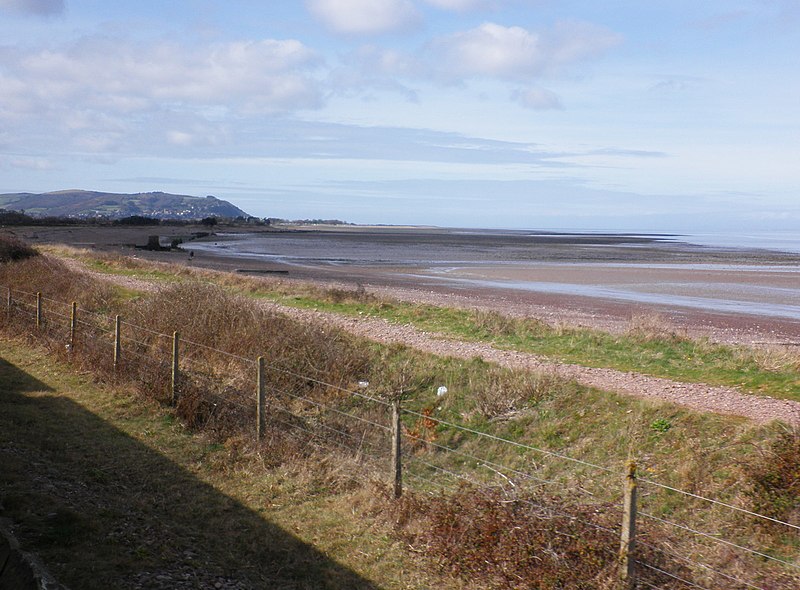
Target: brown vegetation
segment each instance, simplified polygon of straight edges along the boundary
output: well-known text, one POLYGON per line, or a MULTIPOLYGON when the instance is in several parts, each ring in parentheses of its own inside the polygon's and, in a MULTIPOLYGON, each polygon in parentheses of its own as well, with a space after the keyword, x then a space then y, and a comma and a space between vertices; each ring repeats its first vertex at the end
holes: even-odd
POLYGON ((21 260, 39 255, 37 251, 23 242, 12 237, 8 236, 0 236, 0 263, 4 263, 21 260))

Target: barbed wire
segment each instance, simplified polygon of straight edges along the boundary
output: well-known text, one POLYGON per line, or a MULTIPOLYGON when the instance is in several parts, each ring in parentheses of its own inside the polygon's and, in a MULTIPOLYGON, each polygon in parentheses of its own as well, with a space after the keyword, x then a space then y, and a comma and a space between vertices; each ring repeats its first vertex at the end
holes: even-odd
POLYGON ((172 336, 140 325, 131 323, 127 321, 121 319, 120 322, 122 325, 126 325, 143 331, 154 335, 160 337, 170 337, 172 336))
POLYGON ((88 314, 105 320, 112 321, 114 320, 114 316, 110 316, 109 314, 92 311, 81 307, 77 307, 76 312, 88 314))
POLYGON ((58 300, 48 297, 50 296, 41 295, 41 299, 44 303, 48 301, 55 304, 60 305, 67 306, 71 305, 71 304, 58 300))
MULTIPOLYGON (((309 435, 314 439, 320 440, 321 439, 327 443, 331 443, 351 453, 354 451, 352 449, 340 441, 332 440, 328 438, 323 438, 319 433, 295 424, 291 424, 277 418, 273 418, 275 422, 284 426, 291 431, 299 430, 309 435)), ((324 446, 317 444, 317 448, 324 448, 324 446)), ((292 435, 292 431, 286 434, 292 435)), ((305 443, 309 442, 304 439, 303 442, 305 443)), ((364 456, 362 452, 362 457, 364 456)))
POLYGON ((15 293, 27 295, 32 297, 36 297, 37 293, 28 292, 23 290, 17 289, 13 289, 9 287, 5 287, 13 293, 11 294, 15 293))
POLYGON ((420 463, 437 471, 439 471, 454 478, 463 480, 475 486, 480 486, 481 483, 467 476, 465 476, 437 465, 428 462, 417 457, 411 457, 409 461, 413 462, 420 463))
MULTIPOLYGON (((360 438, 348 432, 337 429, 323 422, 316 422, 315 426, 328 430, 351 440, 352 440, 360 445, 366 444, 377 449, 379 446, 364 438, 360 438)), ((299 416, 290 410, 282 406, 273 403, 267 402, 268 406, 275 408, 299 420, 303 420, 303 417, 299 416)))
POLYGON ((70 315, 61 313, 51 309, 42 309, 43 320, 50 316, 55 316, 60 317, 66 319, 70 319, 70 315))
MULTIPOLYGON (((515 447, 539 453, 611 474, 618 473, 612 469, 560 453, 536 447, 406 409, 401 409, 403 413, 515 447)), ((360 438, 321 421, 316 426, 358 443, 360 448, 355 449, 334 438, 323 436, 321 432, 288 423, 272 415, 272 420, 294 431, 299 430, 310 435, 316 440, 323 440, 366 457, 375 458, 363 451, 364 445, 374 447, 373 442, 364 436, 360 438)), ((489 461, 457 449, 435 443, 407 433, 406 438, 423 442, 443 451, 467 458, 500 475, 494 468, 546 484, 555 484, 559 482, 539 478, 531 474, 498 462, 489 461)), ((799 569, 798 565, 732 542, 714 535, 640 511, 641 516, 691 533, 771 561, 799 569)), ((711 503, 750 516, 799 530, 800 526, 648 479, 638 479, 642 483, 711 503)), ((386 406, 392 405, 388 401, 299 373, 272 362, 265 368, 386 406)), ((359 416, 338 410, 320 402, 269 386, 270 391, 312 404, 324 410, 367 424, 385 431, 392 431, 389 427, 359 416)), ((719 571, 708 565, 640 540, 650 548, 755 590, 764 590, 758 586, 719 571)), ((473 485, 484 485, 472 478, 411 455, 406 461, 411 464, 417 463, 456 479, 465 481, 473 485)), ((252 365, 256 364, 255 360, 191 340, 181 338, 182 344, 201 348, 252 365)), ((256 409, 230 396, 210 393, 208 395, 216 407, 217 402, 241 408, 250 413, 256 409)), ((692 587, 703 589, 703 587, 643 561, 635 561, 639 565, 692 587)), ((605 532, 616 534, 618 531, 561 511, 561 516, 582 522, 605 532)), ((120 324, 163 338, 170 338, 170 335, 120 319, 120 324)), ((21 300, 12 301, 13 309, 29 315, 35 315, 28 308, 35 308, 36 304, 21 300)), ((408 477, 445 489, 451 489, 438 481, 407 470, 408 477)), ((76 323, 105 334, 115 332, 75 317, 76 323)), ((517 500, 556 515, 559 511, 527 499, 517 500)), ((301 416, 268 401, 267 405, 303 421, 301 416)), ((122 334, 121 339, 149 348, 153 345, 122 334)), ((81 312, 106 320, 111 319, 109 315, 78 308, 81 312)), ((148 355, 127 348, 124 353, 152 361, 148 355)), ((71 317, 49 308, 46 315, 67 318, 71 317)), ((34 297, 35 293, 8 288, 9 292, 34 297)), ((43 301, 67 305, 57 300, 42 296, 43 301)), ((167 366, 169 362, 156 360, 160 366, 167 366)), ((644 581, 639 582, 652 587, 656 587, 644 581)))
POLYGON ((257 364, 256 360, 232 353, 221 350, 210 346, 187 339, 181 338, 181 343, 199 347, 210 351, 218 353, 231 358, 245 362, 252 365, 256 365, 257 364))
POLYGON ((36 309, 36 303, 30 303, 23 301, 16 300, 13 302, 15 306, 19 306, 36 309))
POLYGON ((115 330, 111 329, 108 329, 86 321, 76 317, 76 324, 82 325, 90 328, 96 331, 102 332, 106 334, 113 335, 115 330))
POLYGON ((144 348, 149 349, 153 346, 151 343, 141 341, 134 338, 130 336, 126 336, 122 331, 120 334, 120 340, 122 344, 122 341, 136 344, 144 348))

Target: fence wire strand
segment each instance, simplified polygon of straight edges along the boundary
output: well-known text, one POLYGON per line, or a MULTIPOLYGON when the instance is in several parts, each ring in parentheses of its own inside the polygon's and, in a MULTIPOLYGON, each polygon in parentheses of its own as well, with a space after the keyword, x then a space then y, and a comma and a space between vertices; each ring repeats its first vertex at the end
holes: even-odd
POLYGON ((749 582, 724 573, 702 562, 691 559, 671 550, 650 543, 641 539, 637 539, 637 544, 644 546, 668 556, 679 560, 693 566, 699 567, 713 574, 727 579, 731 581, 736 582, 754 590, 765 590, 764 588, 755 585, 749 582))
POLYGON ((391 431, 391 428, 359 416, 355 415, 335 409, 329 406, 302 396, 278 389, 271 386, 267 386, 266 389, 279 395, 283 395, 312 404, 320 408, 367 424, 385 431, 391 431))
POLYGON ((336 385, 308 376, 299 374, 288 369, 282 368, 278 365, 273 363, 269 363, 268 368, 287 375, 336 390, 386 406, 391 406, 390 402, 359 392, 336 385))
POLYGON ((530 479, 539 482, 543 485, 550 484, 557 484, 557 482, 540 478, 533 475, 508 466, 490 461, 450 447, 433 442, 412 434, 407 433, 406 438, 419 441, 432 446, 443 451, 448 452, 476 461, 481 467, 493 468, 505 470, 526 479, 530 479))
MULTIPOLYGON (((271 420, 286 427, 292 437, 301 432, 310 435, 313 441, 323 441, 325 445, 333 444, 364 459, 384 459, 388 454, 362 432, 362 436, 336 428, 323 420, 315 421, 312 428, 306 427, 306 419, 269 399, 267 406, 292 417, 303 424, 289 423, 272 414, 271 420), (342 437, 358 444, 357 448, 346 444, 337 437, 342 437), (364 446, 379 450, 380 455, 371 454, 364 446), (335 436, 324 436, 320 429, 332 432, 335 436)), ((535 447, 407 409, 401 409, 402 413, 424 419, 460 431, 508 445, 611 474, 619 473, 613 469, 556 452, 535 447)), ((513 486, 513 482, 502 471, 546 485, 559 482, 540 478, 530 473, 406 433, 405 438, 421 442, 447 453, 452 453, 472 461, 502 477, 513 486)), ((703 501, 740 513, 800 531, 800 525, 791 523, 648 479, 638 479, 641 483, 703 501)), ((708 533, 640 511, 641 516, 773 562, 800 569, 797 564, 777 558, 708 533)), ((391 403, 383 399, 327 382, 321 379, 298 373, 273 361, 264 368, 389 407, 391 403)), ((676 552, 639 540, 642 545, 678 560, 754 590, 765 590, 758 586, 717 570, 708 564, 685 557, 676 552)), ((340 410, 300 395, 269 386, 268 390, 315 406, 325 411, 389 432, 391 428, 363 417, 340 410)), ((473 478, 409 454, 404 454, 408 466, 418 464, 451 478, 480 487, 487 485, 473 478)), ((615 535, 620 532, 525 498, 516 500, 551 514, 577 521, 601 531, 615 535)), ((36 305, 14 295, 36 298, 36 293, 8 288, 12 305, 8 312, 18 311, 28 316, 36 316, 36 305)), ((226 404, 250 412, 255 411, 255 404, 243 404, 240 390, 237 397, 223 393, 207 393, 213 405, 226 404)), ((249 366, 258 364, 255 360, 181 337, 181 345, 195 347, 243 362, 249 366)), ((691 587, 706 590, 703 586, 638 559, 636 564, 691 587)), ((406 469, 407 477, 446 491, 453 491, 454 487, 434 478, 406 469)), ((129 354, 162 367, 169 367, 169 362, 133 349, 124 349, 121 361, 129 354)), ((105 335, 113 335, 115 331, 84 320, 76 313, 75 324, 105 335)), ((120 324, 162 338, 171 338, 171 335, 120 319, 120 324)), ((120 340, 148 349, 158 346, 157 342, 144 342, 121 333, 120 340)), ((76 312, 90 315, 104 322, 113 322, 113 316, 76 307, 76 312)), ((50 309, 41 311, 44 320, 47 315, 70 319, 70 315, 50 309)), ((41 295, 41 301, 59 305, 71 305, 41 295)), ((640 584, 654 588, 658 587, 641 579, 640 584)), ((205 376, 215 380, 216 374, 205 376)), ((578 490, 589 493, 578 486, 578 490)))
POLYGON ((774 557, 747 547, 742 546, 707 532, 700 531, 684 525, 660 518, 654 515, 641 511, 638 513, 642 516, 673 527, 678 528, 691 533, 740 550, 773 561, 792 567, 796 569, 800 569, 800 565, 795 564, 791 562, 774 557))
MULTIPOLYGON (((635 563, 640 566, 644 567, 680 582, 692 588, 696 588, 700 590, 710 590, 693 582, 671 573, 652 565, 642 561, 636 560, 635 563)), ((640 581, 639 583, 643 583, 653 588, 660 588, 644 581, 640 581)))
POLYGON ((476 430, 471 428, 428 416, 415 411, 403 409, 402 412, 407 414, 416 416, 424 419, 433 421, 452 428, 470 433, 516 447, 538 452, 548 456, 555 457, 612 474, 616 473, 614 470, 565 455, 535 447, 476 430))
POLYGON ((742 513, 769 521, 792 528, 796 530, 800 531, 800 526, 777 519, 772 517, 747 510, 724 502, 699 495, 664 484, 646 479, 638 479, 639 482, 677 493, 717 505, 742 513))

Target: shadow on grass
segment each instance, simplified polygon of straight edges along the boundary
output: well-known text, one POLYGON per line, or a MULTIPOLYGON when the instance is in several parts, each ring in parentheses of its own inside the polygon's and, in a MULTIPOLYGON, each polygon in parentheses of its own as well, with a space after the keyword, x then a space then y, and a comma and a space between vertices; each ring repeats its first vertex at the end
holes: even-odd
POLYGON ((77 589, 138 588, 299 588, 337 588, 374 589, 374 585, 202 481, 188 471, 65 397, 59 397, 50 387, 0 357, 0 490, 5 516, 12 518, 24 549, 37 552, 60 582, 77 589))

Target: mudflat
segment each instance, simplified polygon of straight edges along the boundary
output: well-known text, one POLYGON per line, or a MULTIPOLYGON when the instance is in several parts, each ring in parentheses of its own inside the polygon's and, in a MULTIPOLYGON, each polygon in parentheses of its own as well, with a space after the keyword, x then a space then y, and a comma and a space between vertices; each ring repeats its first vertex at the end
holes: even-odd
POLYGON ((491 309, 514 315, 535 316, 547 321, 591 326, 614 331, 625 329, 633 316, 655 314, 678 329, 724 342, 795 345, 800 341, 800 254, 756 249, 708 247, 690 244, 678 236, 605 233, 572 233, 349 226, 283 229, 243 226, 215 227, 211 236, 193 239, 207 227, 48 227, 12 228, 18 237, 35 244, 63 244, 155 260, 268 277, 271 272, 280 271, 280 280, 320 282, 340 286, 362 286, 392 297, 441 305, 455 305, 491 309), (146 244, 149 235, 185 239, 179 250, 157 252, 134 248, 146 244))

